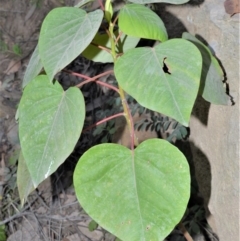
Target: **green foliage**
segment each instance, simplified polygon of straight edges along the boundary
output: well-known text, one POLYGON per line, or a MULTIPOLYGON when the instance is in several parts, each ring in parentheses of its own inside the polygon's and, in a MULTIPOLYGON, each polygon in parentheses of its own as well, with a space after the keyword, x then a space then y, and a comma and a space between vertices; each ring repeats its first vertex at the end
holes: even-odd
MULTIPOLYGON (((116 76, 116 84, 97 81, 97 83, 116 92, 113 96, 108 95, 104 104, 114 108, 102 113, 104 120, 99 121, 93 133, 96 136, 102 132, 107 133, 100 142, 108 141, 115 130, 114 117, 125 116, 130 131, 131 149, 115 144, 102 144, 92 147, 81 156, 74 172, 74 184, 78 200, 89 215, 96 221, 90 223, 89 229, 95 230, 97 223, 124 241, 142 240, 147 241, 164 239, 178 223, 184 214, 190 194, 190 175, 187 160, 179 150, 170 143, 174 139, 184 139, 187 135, 187 129, 192 109, 198 93, 208 100, 220 104, 226 104, 226 96, 220 80, 222 76, 218 63, 204 45, 191 35, 184 34, 182 39, 168 39, 166 29, 161 19, 147 7, 137 4, 128 4, 121 9, 119 15, 113 9, 110 1, 106 1, 105 11, 99 9, 89 13, 77 7, 89 5, 89 1, 83 0, 77 6, 57 8, 51 11, 43 21, 38 44, 33 54, 24 77, 23 86, 23 94, 19 107, 19 133, 22 153, 19 159, 18 174, 18 187, 22 204, 29 193, 58 168, 72 152, 82 132, 85 116, 85 104, 81 90, 83 85, 96 80, 101 76, 90 78, 82 74, 83 82, 64 91, 54 76, 80 54, 94 61, 105 63, 109 62, 114 64, 112 75, 116 76), (150 124, 135 125, 135 128, 167 131, 171 126, 174 130, 166 140, 154 139, 145 141, 139 145, 134 138, 134 125, 131 118, 135 112, 142 113, 150 110, 152 119, 150 124), (135 48, 140 38, 154 39, 161 43, 153 47, 135 48), (156 112, 166 115, 165 119, 161 119, 156 112), (43 68, 47 75, 38 75, 43 68), (176 119, 170 123, 169 117, 176 119)), ((150 1, 135 0, 131 2, 143 4, 163 1, 150 1)), ((167 0, 163 2, 178 4, 186 2, 182 0, 167 0)), ((102 73, 101 78, 107 77, 102 73)))
POLYGON ((125 91, 132 96, 142 105, 150 109, 167 115, 175 119, 184 125, 188 125, 189 120, 192 108, 197 95, 200 82, 200 78, 202 61, 200 53, 194 45, 183 39, 172 39, 156 46, 153 48, 147 48, 143 47, 130 50, 117 60, 114 70, 118 82, 125 91), (133 61, 137 59, 137 63, 133 61))
POLYGON ((1 225, 0 228, 0 241, 6 241, 7 239, 5 232, 5 225, 1 225))
POLYGON ((64 68, 68 64, 78 56, 91 42, 96 33, 99 28, 101 21, 103 17, 103 13, 100 9, 88 14, 84 10, 71 7, 63 7, 54 9, 47 15, 42 24, 39 40, 39 52, 41 59, 41 61, 48 76, 51 82, 54 76, 54 75, 64 68))
POLYGON ((33 183, 33 181, 27 166, 23 156, 21 152, 19 155, 18 162, 17 179, 17 183, 19 195, 22 207, 29 194, 35 189, 33 183))
MULTIPOLYGON (((112 63, 113 59, 111 53, 98 48, 97 46, 104 46, 108 48, 109 50, 111 47, 111 42, 109 38, 108 34, 97 33, 92 41, 92 42, 82 53, 82 55, 88 59, 92 60, 96 62, 107 63, 112 63)), ((139 37, 134 37, 123 34, 121 34, 120 38, 116 46, 116 50, 117 54, 125 52, 130 49, 135 48, 139 41, 139 37)), ((119 35, 119 31, 115 31, 113 35, 118 36, 119 35)))
POLYGON ((203 61, 203 65, 201 77, 201 84, 199 90, 199 94, 201 94, 205 100, 206 100, 214 104, 225 105, 227 105, 229 99, 224 88, 223 87, 224 73, 217 60, 213 55, 209 49, 200 41, 195 37, 190 34, 185 32, 184 34, 183 32, 183 38, 188 40, 192 42, 198 48, 202 55, 203 61))
POLYGON ((162 42, 166 41, 168 38, 167 34, 166 29, 162 21, 158 16, 158 15, 146 7, 138 4, 127 4, 120 10, 119 19, 119 27, 122 32, 130 36, 138 37, 142 38, 158 40, 162 42))
POLYGON ((41 59, 39 54, 38 45, 37 45, 30 59, 28 67, 25 72, 22 84, 22 88, 23 88, 39 74, 43 67, 42 62, 41 64, 41 59))
POLYGON ((163 240, 171 231, 179 221, 183 215, 190 195, 190 181, 188 164, 184 156, 177 148, 165 141, 160 139, 152 139, 142 142, 133 152, 125 147, 114 144, 103 144, 95 146, 83 154, 75 168, 74 179, 75 190, 79 201, 89 215, 100 224, 104 228, 110 231, 123 240, 163 240), (161 232, 158 231, 161 226, 161 232))
POLYGON ((21 56, 22 55, 22 51, 19 45, 18 44, 14 44, 13 47, 13 52, 17 55, 21 56))
POLYGON ((96 222, 93 220, 91 220, 88 226, 89 230, 89 231, 93 231, 97 229, 98 225, 97 222, 96 222))
POLYGON ((72 152, 81 132, 85 116, 85 111, 84 100, 81 92, 75 87, 70 88, 65 92, 57 81, 55 84, 50 83, 46 75, 40 75, 27 85, 22 96, 19 107, 19 135, 23 156, 31 176, 34 187, 37 187, 40 183, 54 172, 65 160, 72 152))

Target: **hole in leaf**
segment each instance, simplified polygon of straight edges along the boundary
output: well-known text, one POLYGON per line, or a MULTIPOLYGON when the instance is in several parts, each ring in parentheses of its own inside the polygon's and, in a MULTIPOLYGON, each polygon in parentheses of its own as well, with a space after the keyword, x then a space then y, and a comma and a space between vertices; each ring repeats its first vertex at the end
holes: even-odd
POLYGON ((169 67, 167 66, 165 62, 166 58, 166 56, 163 61, 163 71, 168 74, 171 75, 169 67))

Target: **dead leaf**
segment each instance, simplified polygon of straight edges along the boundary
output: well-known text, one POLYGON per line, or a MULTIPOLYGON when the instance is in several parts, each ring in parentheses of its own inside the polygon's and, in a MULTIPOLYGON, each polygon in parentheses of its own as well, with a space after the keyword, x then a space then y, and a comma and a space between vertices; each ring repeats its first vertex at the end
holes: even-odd
POLYGON ((240 13, 240 4, 239 0, 226 0, 224 3, 224 5, 226 13, 230 14, 231 16, 237 13, 240 13))
POLYGON ((4 72, 6 75, 10 75, 10 74, 18 72, 19 68, 20 70, 21 65, 21 61, 17 60, 11 60, 7 68, 4 72))

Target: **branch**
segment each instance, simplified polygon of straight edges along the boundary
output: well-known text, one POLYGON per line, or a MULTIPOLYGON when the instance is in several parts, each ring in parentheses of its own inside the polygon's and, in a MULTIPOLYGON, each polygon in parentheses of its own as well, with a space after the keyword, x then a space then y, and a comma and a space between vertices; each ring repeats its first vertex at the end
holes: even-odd
POLYGON ((186 229, 183 223, 181 221, 178 225, 179 228, 182 232, 187 241, 194 241, 186 229))
MULTIPOLYGON (((110 71, 107 71, 98 75, 95 76, 91 78, 92 77, 88 77, 85 79, 88 79, 84 81, 75 86, 75 87, 79 87, 80 88, 84 85, 90 82, 91 82, 95 81, 101 77, 105 76, 106 75, 114 73, 113 70, 108 70, 110 71)), ((72 76, 73 75, 80 77, 83 75, 76 73, 72 72, 72 76)))
POLYGON ((103 124, 103 123, 115 118, 122 116, 126 115, 125 114, 124 112, 120 113, 119 113, 103 119, 103 120, 100 121, 95 123, 96 124, 91 125, 83 130, 82 132, 84 133, 89 130, 101 124, 103 124))
POLYGON ((100 45, 96 44, 92 42, 91 41, 91 45, 93 45, 99 48, 100 49, 105 51, 109 53, 110 54, 111 54, 111 50, 110 49, 100 45))

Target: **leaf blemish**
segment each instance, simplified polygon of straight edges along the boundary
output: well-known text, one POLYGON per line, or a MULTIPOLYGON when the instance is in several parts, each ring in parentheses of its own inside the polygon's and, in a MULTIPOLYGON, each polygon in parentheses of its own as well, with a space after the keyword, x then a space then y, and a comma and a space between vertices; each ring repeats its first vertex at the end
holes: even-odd
POLYGON ((163 60, 163 68, 162 68, 164 72, 170 75, 171 75, 170 68, 166 65, 165 60, 167 59, 166 56, 163 60))

